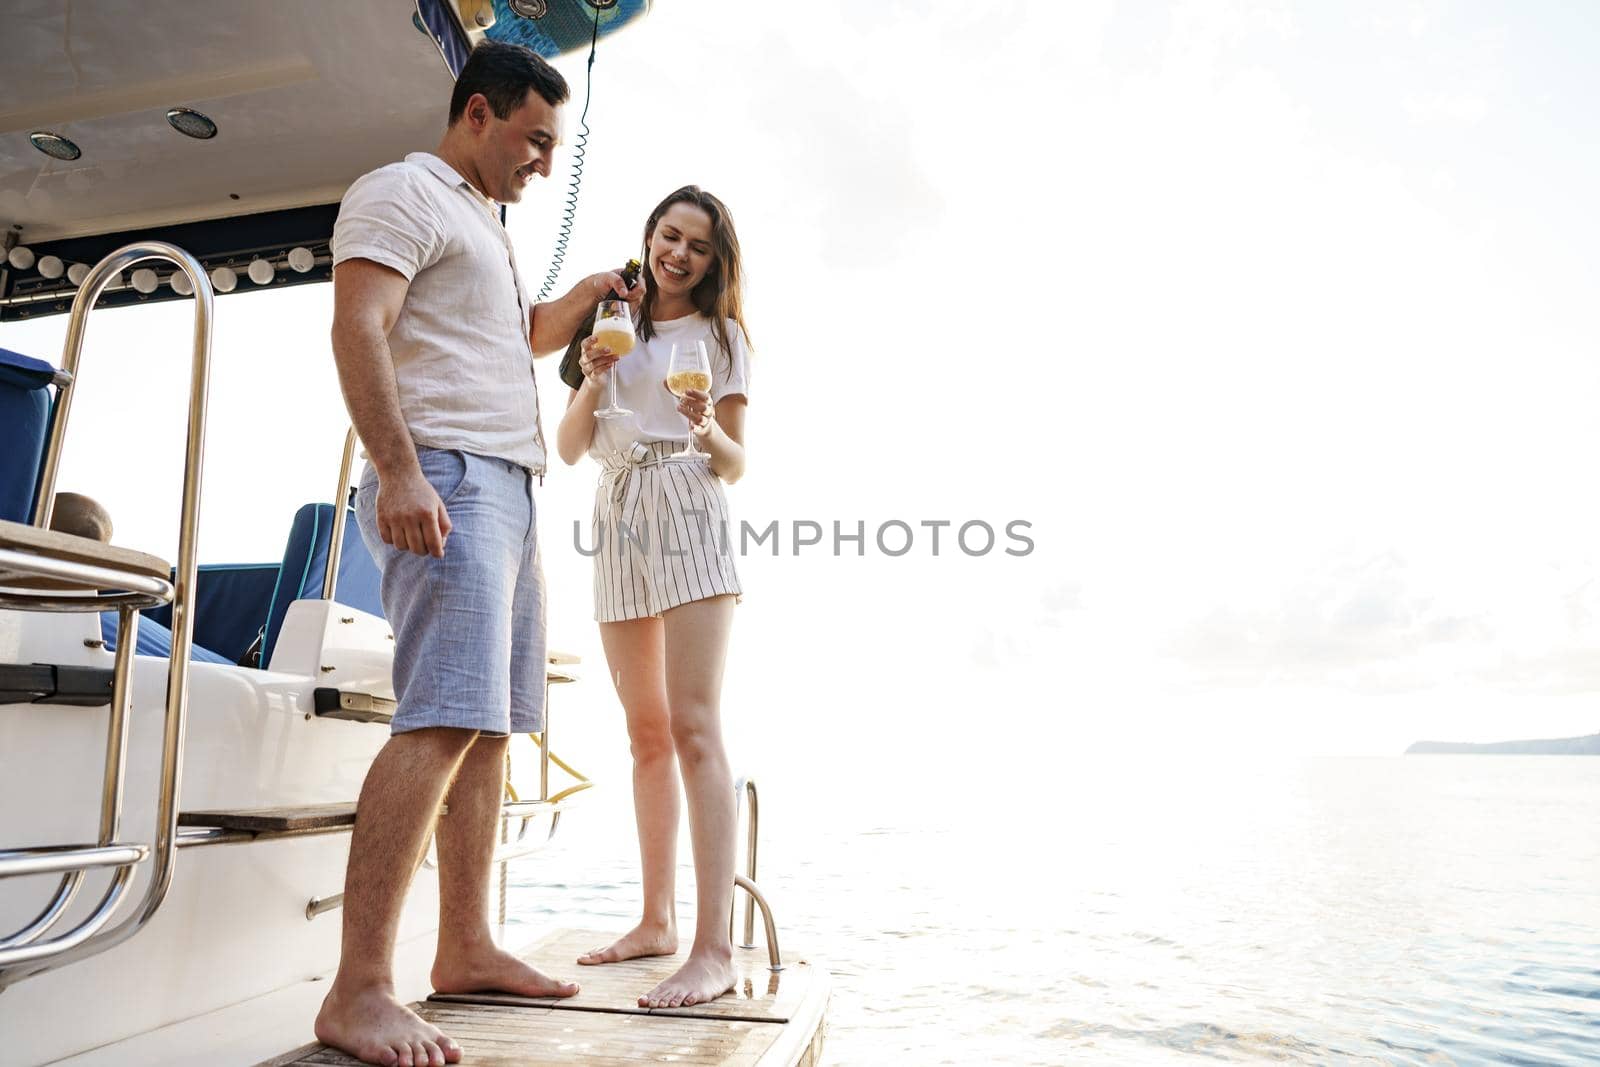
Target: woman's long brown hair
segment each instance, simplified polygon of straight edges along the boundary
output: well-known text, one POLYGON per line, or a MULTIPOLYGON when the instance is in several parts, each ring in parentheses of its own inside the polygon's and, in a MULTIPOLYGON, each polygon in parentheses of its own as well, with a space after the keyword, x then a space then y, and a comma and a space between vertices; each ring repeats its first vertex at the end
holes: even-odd
MULTIPOLYGON (((643 239, 643 260, 648 264, 650 242, 656 226, 673 204, 686 203, 704 210, 712 222, 713 266, 691 292, 691 301, 698 311, 710 318, 714 338, 731 364, 732 350, 727 321, 731 319, 738 325, 748 345, 749 338, 742 311, 742 262, 740 248, 731 214, 718 198, 694 185, 687 185, 668 195, 650 214, 645 225, 643 239)), ((652 312, 657 293, 653 272, 647 268, 643 273, 646 289, 636 330, 641 339, 647 340, 653 335, 652 312)))

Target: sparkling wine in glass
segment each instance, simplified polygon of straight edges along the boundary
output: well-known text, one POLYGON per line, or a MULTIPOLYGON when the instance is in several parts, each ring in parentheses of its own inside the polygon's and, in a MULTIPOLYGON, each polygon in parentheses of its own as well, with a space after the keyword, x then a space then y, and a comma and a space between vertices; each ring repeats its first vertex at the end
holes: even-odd
MULTIPOLYGON (((608 348, 619 357, 625 356, 635 346, 635 336, 628 302, 621 299, 606 299, 599 302, 595 323, 592 335, 599 344, 608 348)), ((616 391, 616 365, 608 373, 608 404, 603 408, 597 409, 594 414, 596 418, 616 418, 630 416, 633 412, 618 405, 616 391)))
MULTIPOLYGON (((667 387, 673 394, 681 399, 691 388, 709 393, 712 382, 709 360, 704 340, 673 344, 668 368, 667 387)), ((687 442, 684 448, 672 454, 669 458, 687 458, 697 456, 699 452, 695 444, 695 435, 691 424, 687 442)))

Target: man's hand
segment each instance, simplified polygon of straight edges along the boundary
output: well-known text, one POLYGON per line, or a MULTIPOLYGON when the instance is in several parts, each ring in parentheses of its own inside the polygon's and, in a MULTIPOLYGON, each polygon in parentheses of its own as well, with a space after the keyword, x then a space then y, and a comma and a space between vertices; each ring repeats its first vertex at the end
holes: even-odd
POLYGON ((605 271, 582 278, 562 297, 554 301, 537 304, 532 308, 530 326, 530 344, 536 357, 566 349, 584 322, 595 313, 598 301, 610 299, 622 299, 627 301, 635 319, 640 312, 645 293, 645 286, 642 280, 631 288, 623 285, 621 271, 605 271))
POLYGON ((631 289, 625 285, 620 270, 603 272, 591 276, 585 281, 594 286, 596 294, 594 298, 596 303, 605 299, 624 299, 629 303, 631 312, 636 314, 642 305, 645 289, 642 274, 631 289))
POLYGON ((446 509, 440 497, 415 464, 407 475, 380 478, 376 506, 376 525, 381 541, 398 549, 443 559, 446 540, 452 528, 446 509))

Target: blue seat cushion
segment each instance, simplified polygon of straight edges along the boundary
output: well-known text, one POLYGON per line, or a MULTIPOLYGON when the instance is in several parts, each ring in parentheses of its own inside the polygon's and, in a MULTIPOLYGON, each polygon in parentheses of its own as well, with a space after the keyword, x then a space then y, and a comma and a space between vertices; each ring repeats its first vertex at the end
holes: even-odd
MULTIPOLYGON (((260 663, 268 666, 290 604, 299 599, 321 599, 334 515, 332 504, 306 504, 297 511, 290 531, 266 623, 260 663)), ((335 596, 337 602, 383 618, 380 592, 381 576, 361 536, 353 509, 347 509, 335 596)))
MULTIPOLYGON (((206 564, 198 567, 194 596, 194 642, 218 653, 234 663, 240 662, 261 631, 262 621, 266 616, 277 581, 279 564, 206 564)), ((144 615, 170 629, 172 609, 170 604, 146 611, 144 615)))
POLYGON ((50 364, 0 348, 0 520, 25 523, 30 521, 39 471, 49 427, 51 403, 48 388, 55 375, 55 368, 50 364))
MULTIPOLYGON (((139 621, 134 654, 164 658, 170 658, 172 650, 172 633, 168 627, 146 616, 142 616, 139 621)), ((100 616, 102 636, 108 650, 115 651, 118 627, 118 616, 116 612, 102 612, 100 616)), ((191 643, 190 661, 228 665, 233 665, 233 661, 196 643, 191 643)))

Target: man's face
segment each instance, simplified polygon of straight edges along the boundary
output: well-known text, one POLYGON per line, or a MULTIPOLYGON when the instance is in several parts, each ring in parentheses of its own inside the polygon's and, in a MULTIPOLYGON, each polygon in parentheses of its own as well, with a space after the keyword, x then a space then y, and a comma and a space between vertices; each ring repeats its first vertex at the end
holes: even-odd
POLYGON ((469 101, 465 116, 471 125, 477 170, 485 192, 500 203, 517 203, 535 174, 546 177, 551 173, 553 149, 558 140, 559 109, 546 101, 536 92, 530 91, 519 108, 503 120, 495 117, 485 97, 475 96, 469 101))

